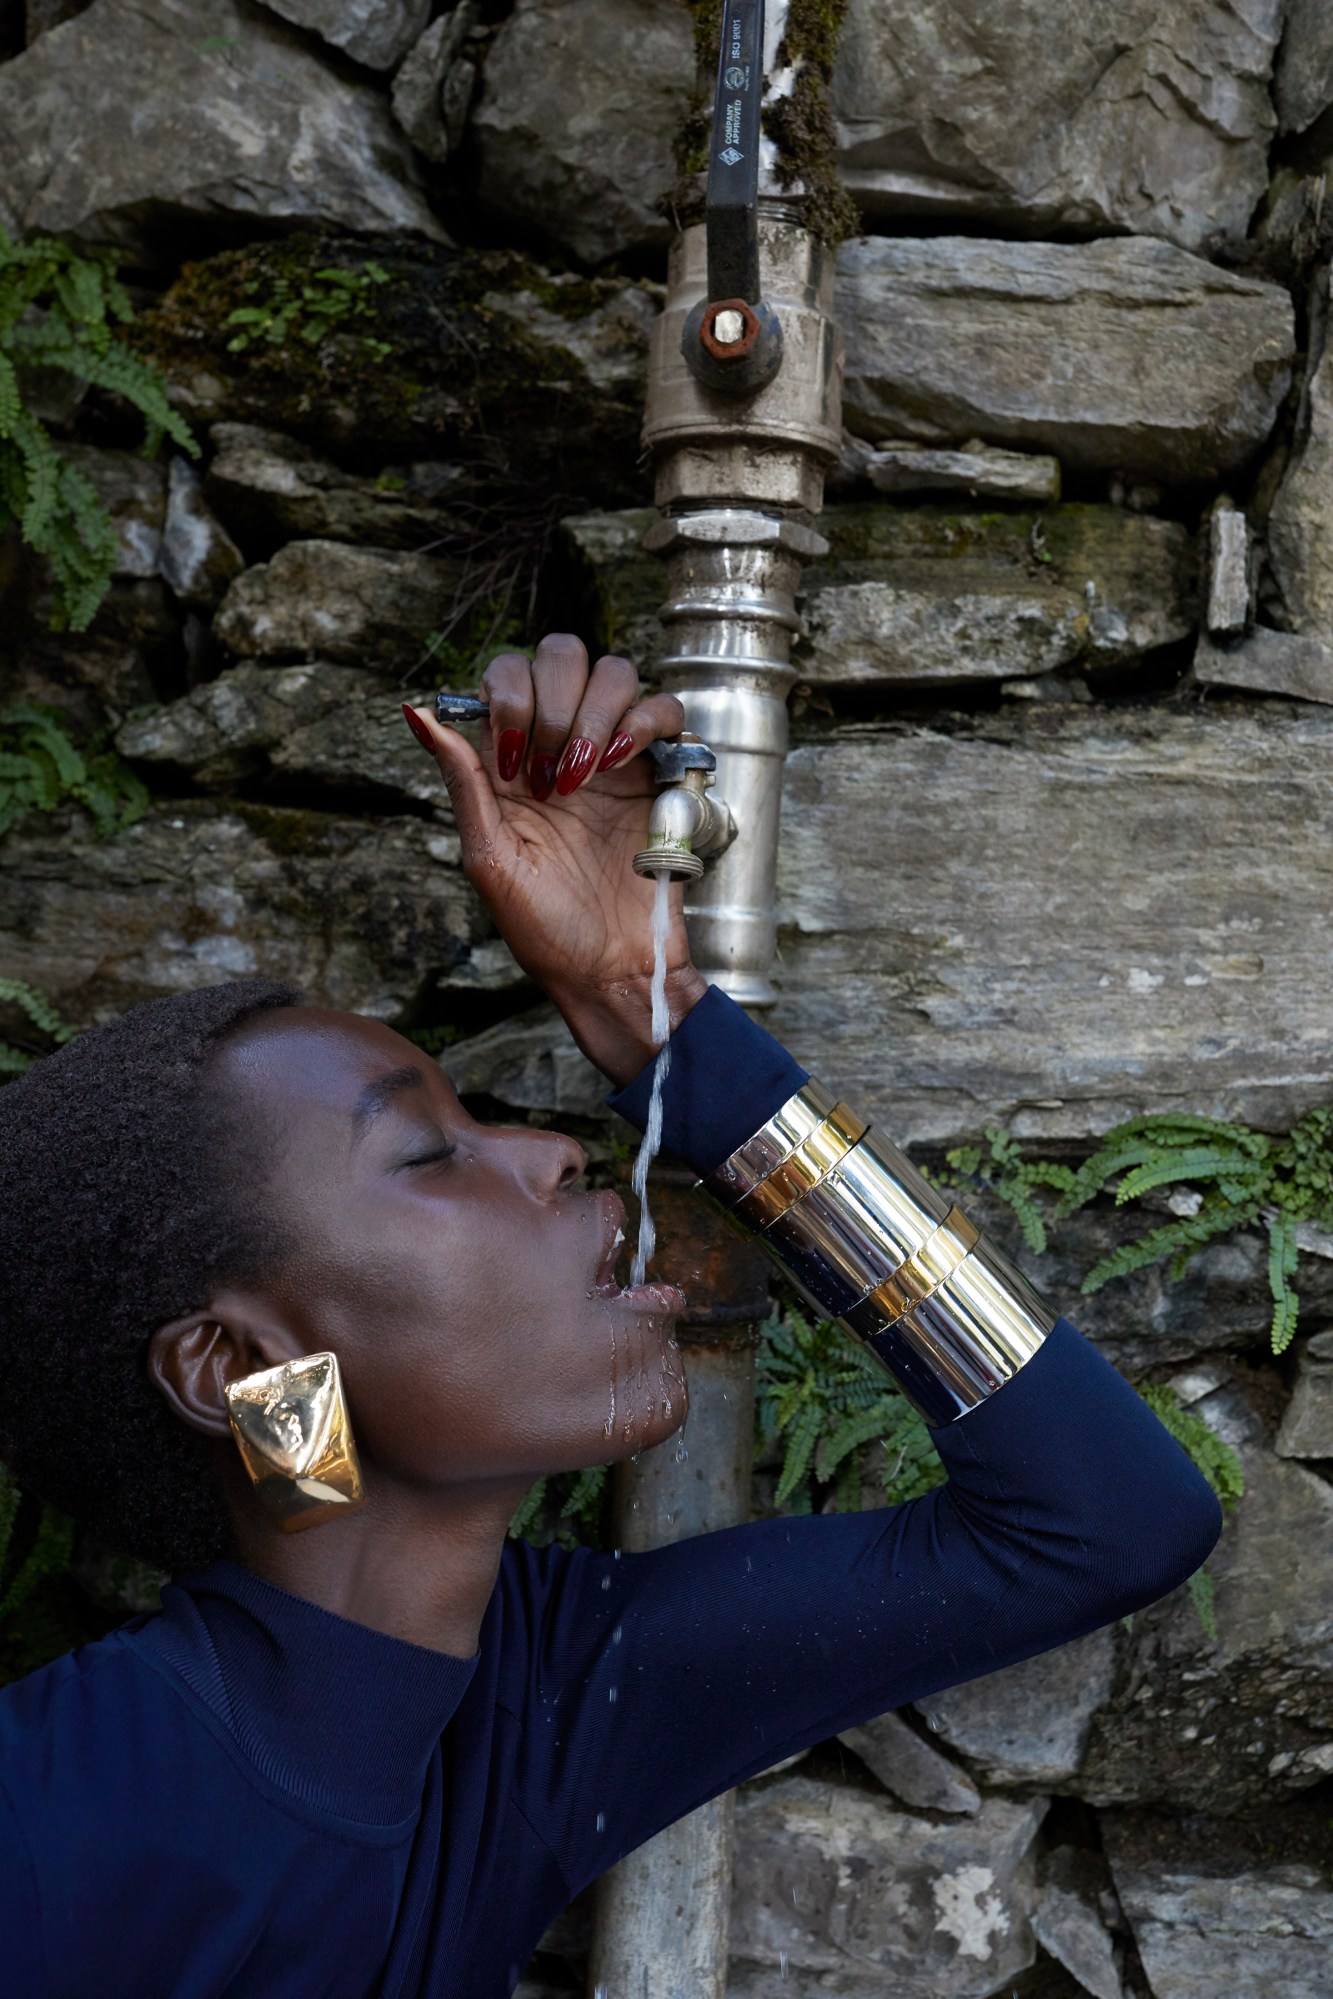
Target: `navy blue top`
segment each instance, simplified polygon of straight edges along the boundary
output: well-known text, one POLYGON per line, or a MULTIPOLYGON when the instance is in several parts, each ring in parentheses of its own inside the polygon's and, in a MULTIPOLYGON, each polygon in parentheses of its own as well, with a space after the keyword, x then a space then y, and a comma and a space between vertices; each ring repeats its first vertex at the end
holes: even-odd
MULTIPOLYGON (((434 1653, 345 1621, 226 1562, 166 1589, 163 1610, 52 1664, 0 1695, 0 1984, 7 1999, 258 1999, 502 1999, 552 1916, 615 1859, 702 1801, 803 1747, 879 1713, 1076 1637, 1164 1595, 1199 1566, 1221 1527, 1210 1488, 1136 1394, 1064 1320, 1020 1374, 972 1414, 935 1434, 948 1482, 920 1499, 872 1513, 761 1522, 633 1557, 508 1546, 474 1659, 434 1653)), ((710 993, 676 1034, 666 1110, 668 1143, 701 1171, 719 1163, 799 1085, 805 1073, 721 994, 710 993)), ((643 1076, 615 1100, 632 1116, 647 1103, 643 1076)))

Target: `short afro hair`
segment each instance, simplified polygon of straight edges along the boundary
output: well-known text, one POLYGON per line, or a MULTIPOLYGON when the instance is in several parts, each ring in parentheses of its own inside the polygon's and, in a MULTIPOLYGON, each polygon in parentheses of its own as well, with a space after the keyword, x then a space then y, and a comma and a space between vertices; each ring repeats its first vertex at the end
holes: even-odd
POLYGON ((112 1549, 173 1569, 203 1565, 231 1546, 226 1510, 207 1463, 207 1442, 177 1418, 147 1376, 145 1350, 155 1327, 202 1306, 219 1282, 260 1280, 280 1256, 279 1233, 263 1198, 263 1158, 239 1117, 229 1117, 209 1064, 221 1042, 255 1014, 300 1003, 288 986, 251 979, 148 1002, 70 1042, 0 1091, 0 1457, 20 1484, 72 1516, 112 1549))

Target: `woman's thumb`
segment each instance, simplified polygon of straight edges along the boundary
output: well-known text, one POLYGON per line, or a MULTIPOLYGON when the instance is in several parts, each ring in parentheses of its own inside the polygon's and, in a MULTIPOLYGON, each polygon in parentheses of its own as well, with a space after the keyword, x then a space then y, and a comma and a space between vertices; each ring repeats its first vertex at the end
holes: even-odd
POLYGON ((461 840, 465 864, 493 841, 502 824, 494 791, 476 750, 460 733, 440 723, 430 712, 403 703, 404 715, 417 738, 436 758, 447 788, 461 840))

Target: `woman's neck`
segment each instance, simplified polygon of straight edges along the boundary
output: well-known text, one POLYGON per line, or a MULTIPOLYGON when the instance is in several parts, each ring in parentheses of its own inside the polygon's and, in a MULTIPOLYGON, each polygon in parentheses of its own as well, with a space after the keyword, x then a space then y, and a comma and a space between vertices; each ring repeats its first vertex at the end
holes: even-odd
POLYGON ((294 1534, 283 1534, 256 1517, 253 1506, 241 1508, 235 1521, 239 1556, 244 1565, 268 1582, 344 1618, 412 1644, 467 1659, 476 1652, 482 1620, 494 1588, 509 1521, 524 1492, 522 1485, 471 1486, 426 1494, 379 1486, 367 1479, 367 1504, 355 1513, 294 1534))

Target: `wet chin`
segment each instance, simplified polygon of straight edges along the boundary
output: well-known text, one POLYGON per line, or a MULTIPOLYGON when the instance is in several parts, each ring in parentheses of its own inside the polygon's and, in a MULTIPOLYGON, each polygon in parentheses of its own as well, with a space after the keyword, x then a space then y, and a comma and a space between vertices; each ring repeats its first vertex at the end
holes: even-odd
POLYGON ((618 1462, 664 1441, 680 1429, 688 1413, 689 1391, 681 1354, 674 1344, 664 1339, 649 1353, 620 1351, 613 1387, 609 1382, 607 1406, 603 1414, 601 1446, 605 1462, 618 1462))

